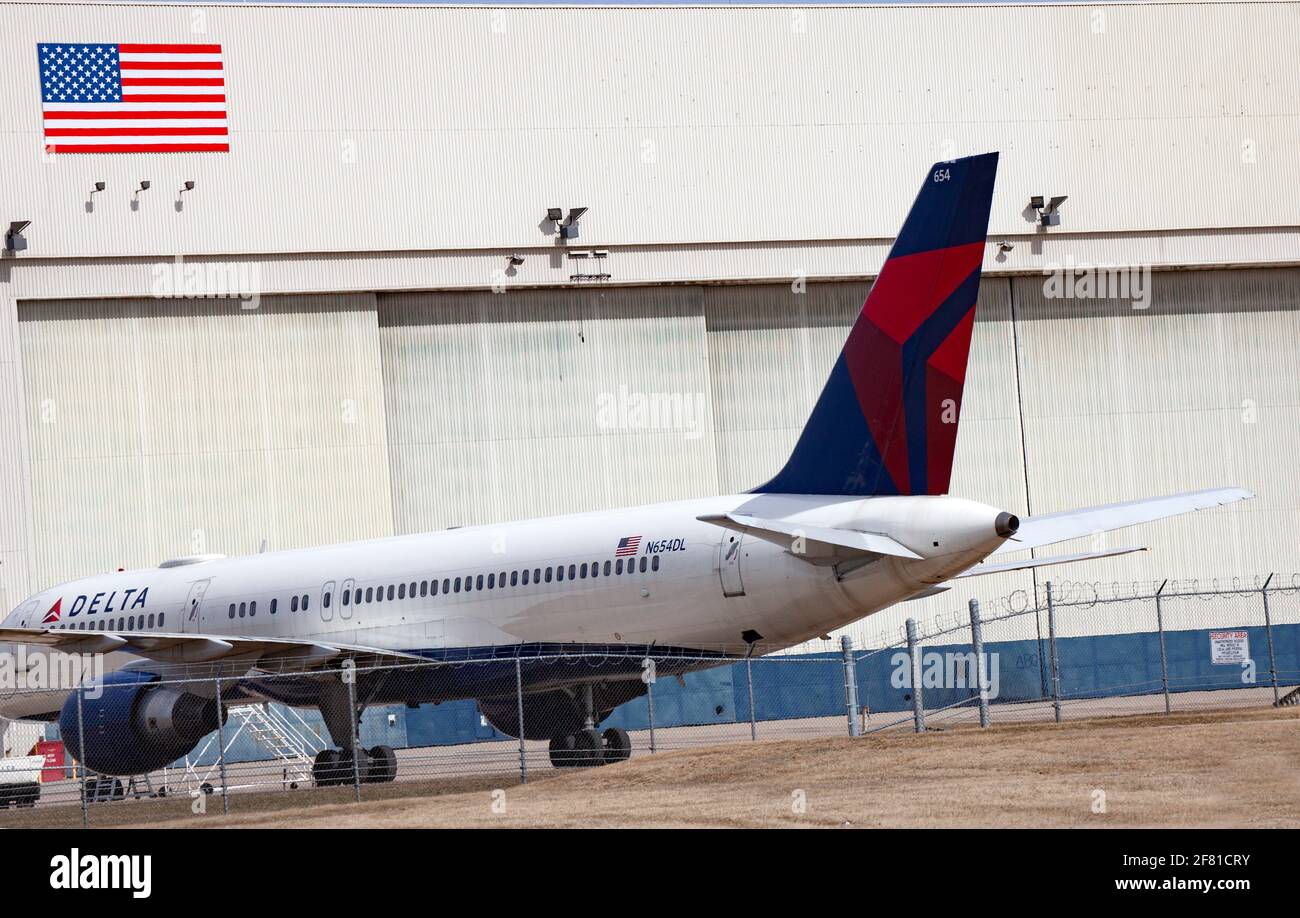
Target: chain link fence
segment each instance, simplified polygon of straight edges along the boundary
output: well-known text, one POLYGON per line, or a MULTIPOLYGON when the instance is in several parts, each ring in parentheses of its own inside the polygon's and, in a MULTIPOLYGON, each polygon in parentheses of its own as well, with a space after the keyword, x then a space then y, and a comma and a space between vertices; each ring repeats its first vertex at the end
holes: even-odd
POLYGON ((47 756, 35 785, 16 769, 0 770, 0 824, 42 824, 40 814, 57 812, 91 826, 102 807, 180 798, 195 812, 258 806, 256 792, 298 792, 321 786, 353 800, 382 795, 384 785, 424 781, 455 787, 524 782, 552 771, 591 767, 691 747, 784 738, 860 735, 887 730, 925 730, 1296 703, 1300 678, 1300 576, 1229 583, 1170 582, 1105 588, 1085 583, 1047 584, 1039 604, 1009 597, 981 609, 978 603, 925 629, 910 620, 895 639, 855 650, 850 639, 766 655, 762 645, 699 649, 574 645, 502 647, 483 655, 406 664, 361 659, 323 670, 229 674, 216 665, 122 671, 70 694, 58 722, 46 725, 47 756), (96 764, 108 773, 141 772, 128 778, 97 774, 96 764))

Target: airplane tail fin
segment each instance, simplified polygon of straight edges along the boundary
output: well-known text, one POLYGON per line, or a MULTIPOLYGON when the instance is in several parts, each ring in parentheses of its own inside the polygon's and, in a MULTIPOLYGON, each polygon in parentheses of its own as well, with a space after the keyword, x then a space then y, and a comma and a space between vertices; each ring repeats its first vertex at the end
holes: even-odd
POLYGON ((998 156, 995 152, 932 165, 787 464, 774 478, 753 492, 850 495, 939 495, 948 490, 998 156))

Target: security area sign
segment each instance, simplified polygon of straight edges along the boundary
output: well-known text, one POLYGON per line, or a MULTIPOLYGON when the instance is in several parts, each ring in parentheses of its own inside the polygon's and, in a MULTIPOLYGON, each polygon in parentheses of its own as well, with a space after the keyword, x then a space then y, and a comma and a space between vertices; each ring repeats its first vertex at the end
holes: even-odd
POLYGON ((1210 631, 1211 663, 1217 665, 1239 665, 1250 661, 1249 642, 1247 630, 1233 630, 1229 631, 1210 631))

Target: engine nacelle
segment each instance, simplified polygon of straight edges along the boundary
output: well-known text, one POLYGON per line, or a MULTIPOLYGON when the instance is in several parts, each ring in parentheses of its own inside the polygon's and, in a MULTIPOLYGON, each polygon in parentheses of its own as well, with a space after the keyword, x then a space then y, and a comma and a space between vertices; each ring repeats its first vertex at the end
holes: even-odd
POLYGON ((157 683, 156 674, 138 671, 117 671, 107 675, 98 686, 98 694, 89 686, 78 711, 78 693, 70 694, 62 708, 59 721, 65 748, 80 761, 83 748, 80 724, 84 723, 84 766, 101 774, 122 776, 140 774, 155 770, 185 755, 206 735, 218 727, 216 700, 157 683))

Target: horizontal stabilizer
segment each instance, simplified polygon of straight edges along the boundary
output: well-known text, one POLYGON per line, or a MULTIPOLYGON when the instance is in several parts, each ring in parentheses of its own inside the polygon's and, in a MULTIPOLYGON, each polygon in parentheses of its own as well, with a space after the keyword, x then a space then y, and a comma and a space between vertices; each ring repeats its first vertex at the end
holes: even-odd
POLYGON ((1079 553, 1040 558, 1028 558, 1018 561, 992 564, 982 563, 960 574, 956 579, 1055 565, 1122 555, 1147 550, 1144 546, 1130 546, 1095 552, 1079 553))
POLYGON ((781 546, 794 555, 812 564, 827 565, 874 555, 917 559, 921 557, 896 541, 883 534, 825 527, 803 526, 780 520, 768 520, 737 513, 699 515, 698 520, 757 537, 781 546))
POLYGON ((1006 554, 1191 512, 1215 507, 1255 497, 1250 491, 1240 488, 1228 487, 1197 491, 1023 518, 1017 533, 995 551, 994 555, 1006 554))

